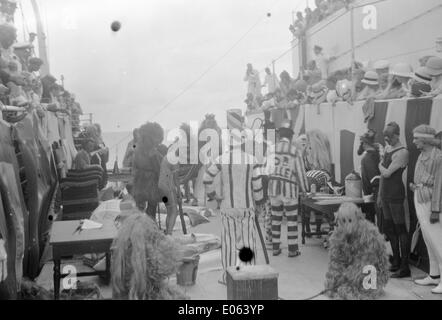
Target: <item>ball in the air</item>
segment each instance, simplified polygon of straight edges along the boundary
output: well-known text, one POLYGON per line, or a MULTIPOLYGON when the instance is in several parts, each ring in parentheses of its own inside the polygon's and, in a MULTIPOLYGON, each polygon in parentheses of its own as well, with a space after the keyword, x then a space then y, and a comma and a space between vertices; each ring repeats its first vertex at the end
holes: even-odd
POLYGON ((116 32, 120 30, 121 26, 121 23, 118 21, 114 21, 113 23, 112 21, 111 27, 112 31, 116 32))

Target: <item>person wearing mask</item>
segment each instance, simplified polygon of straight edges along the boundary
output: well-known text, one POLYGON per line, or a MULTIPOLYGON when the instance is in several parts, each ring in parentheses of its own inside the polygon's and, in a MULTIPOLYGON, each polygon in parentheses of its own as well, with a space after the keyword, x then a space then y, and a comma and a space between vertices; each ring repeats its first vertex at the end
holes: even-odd
POLYGON ((442 267, 442 224, 440 218, 442 203, 442 151, 437 148, 438 141, 435 138, 436 130, 427 125, 421 125, 413 130, 413 141, 420 153, 415 167, 414 182, 410 185, 410 189, 414 191, 414 202, 417 216, 428 252, 430 268, 427 278, 415 280, 416 284, 424 286, 431 285, 435 285, 431 292, 435 294, 442 294, 442 283, 441 279, 442 267))
POLYGON ((397 123, 391 122, 385 128, 383 134, 387 146, 385 148, 383 156, 379 165, 379 169, 381 174, 380 188, 378 202, 383 211, 384 227, 384 231, 390 242, 392 248, 393 254, 391 270, 393 273, 391 278, 402 278, 409 277, 411 273, 408 262, 410 247, 408 233, 405 222, 405 210, 404 206, 405 194, 405 187, 403 181, 403 174, 408 164, 409 154, 407 150, 400 142, 400 128, 397 123))
MULTIPOLYGON (((380 155, 378 147, 375 143, 376 132, 369 130, 360 137, 361 144, 357 155, 362 155, 361 166, 362 185, 363 193, 366 197, 372 195, 375 203, 376 203, 379 190, 379 183, 380 173, 379 169, 380 155)), ((379 230, 381 230, 380 223, 380 217, 377 213, 380 211, 375 207, 371 207, 366 213, 366 218, 373 223, 376 221, 375 216, 377 219, 379 230)))

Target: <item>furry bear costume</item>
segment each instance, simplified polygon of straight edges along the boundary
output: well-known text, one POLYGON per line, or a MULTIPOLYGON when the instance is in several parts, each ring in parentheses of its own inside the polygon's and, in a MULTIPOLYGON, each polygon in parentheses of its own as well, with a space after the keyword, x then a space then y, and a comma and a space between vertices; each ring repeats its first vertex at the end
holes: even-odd
POLYGON ((127 217, 123 221, 117 237, 114 241, 113 246, 111 273, 113 298, 127 300, 153 300, 186 299, 186 297, 179 289, 172 287, 168 284, 168 278, 172 275, 177 272, 178 268, 182 261, 179 249, 175 243, 158 228, 154 221, 144 214, 140 212, 135 212, 127 217))
POLYGON ((133 196, 139 209, 143 211, 145 210, 147 201, 147 214, 154 219, 158 202, 161 201, 161 196, 158 188, 158 184, 161 162, 164 155, 159 150, 160 144, 164 137, 164 132, 160 124, 148 122, 139 128, 137 132, 138 136, 137 142, 134 153, 133 174, 133 196))
POLYGON ((329 264, 328 271, 326 275, 326 279, 325 288, 329 297, 337 299, 352 300, 364 300, 375 299, 379 297, 383 294, 383 290, 389 279, 389 261, 384 238, 379 232, 376 226, 365 219, 360 209, 354 203, 344 203, 336 214, 337 225, 330 239, 329 264), (369 274, 363 271, 366 266, 374 266, 376 270, 376 278, 375 289, 364 289, 364 281, 369 274))

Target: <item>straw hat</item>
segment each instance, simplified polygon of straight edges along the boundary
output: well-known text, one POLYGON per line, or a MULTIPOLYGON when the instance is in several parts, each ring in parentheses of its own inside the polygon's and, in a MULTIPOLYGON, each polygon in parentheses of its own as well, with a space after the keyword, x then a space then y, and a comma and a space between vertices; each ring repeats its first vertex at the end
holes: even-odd
POLYGON ((397 63, 391 68, 390 73, 392 75, 403 77, 407 77, 409 78, 413 77, 413 72, 412 68, 409 64, 405 63, 397 63))
POLYGON ((436 57, 431 57, 427 62, 425 68, 427 74, 433 77, 440 76, 442 75, 442 58, 436 57))
POLYGON ((376 70, 381 70, 389 68, 390 63, 388 62, 390 61, 384 60, 378 60, 380 61, 376 61, 373 65, 373 69, 376 70))
POLYGON ((364 76, 362 83, 369 85, 378 85, 379 83, 379 75, 374 71, 367 71, 364 76))
POLYGON ((427 72, 427 68, 425 67, 419 67, 415 72, 413 78, 418 82, 429 84, 430 83, 432 79, 431 77, 427 72))

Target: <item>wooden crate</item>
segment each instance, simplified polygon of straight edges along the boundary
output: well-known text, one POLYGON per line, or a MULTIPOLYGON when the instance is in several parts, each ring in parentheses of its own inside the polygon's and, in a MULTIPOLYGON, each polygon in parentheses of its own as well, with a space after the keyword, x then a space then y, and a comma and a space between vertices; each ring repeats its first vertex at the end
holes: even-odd
POLYGON ((268 265, 258 265, 256 266, 242 266, 238 271, 236 267, 231 267, 227 269, 226 277, 227 285, 227 300, 278 300, 278 273, 268 265))

